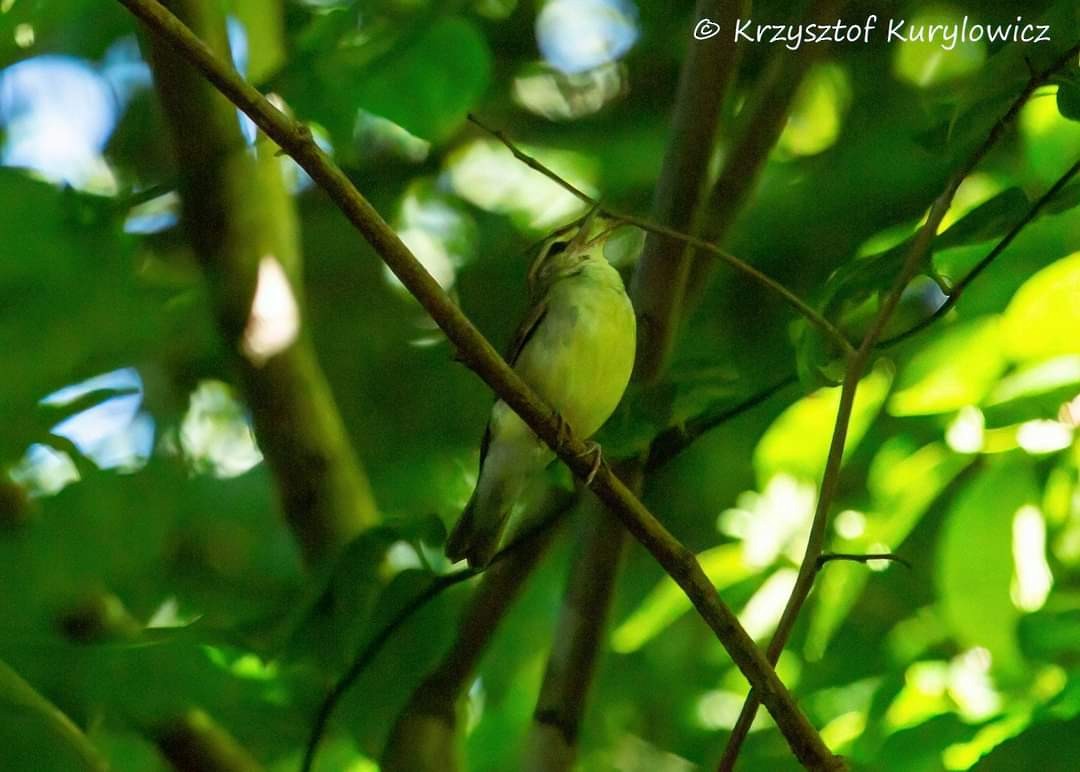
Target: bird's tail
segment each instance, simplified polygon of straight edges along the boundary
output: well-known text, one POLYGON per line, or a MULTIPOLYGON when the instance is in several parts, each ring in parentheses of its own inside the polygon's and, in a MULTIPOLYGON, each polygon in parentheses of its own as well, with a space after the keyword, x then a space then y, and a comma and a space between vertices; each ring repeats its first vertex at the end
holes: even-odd
POLYGON ((482 568, 490 562, 498 547, 515 497, 504 495, 509 492, 502 490, 486 491, 483 480, 477 487, 446 542, 446 554, 454 562, 465 559, 472 568, 482 568))

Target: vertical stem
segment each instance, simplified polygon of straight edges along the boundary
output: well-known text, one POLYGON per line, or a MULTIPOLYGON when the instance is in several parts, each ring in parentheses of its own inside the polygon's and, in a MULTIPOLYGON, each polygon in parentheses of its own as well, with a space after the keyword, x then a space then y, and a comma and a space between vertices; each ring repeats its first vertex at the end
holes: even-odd
POLYGON ((582 533, 568 575, 565 593, 524 753, 523 768, 529 772, 549 772, 572 769, 577 755, 577 740, 597 662, 622 557, 626 544, 626 533, 620 522, 594 499, 590 497, 582 522, 582 533))
MULTIPOLYGON (((705 240, 721 245, 731 226, 747 202, 768 159, 786 124, 791 104, 807 71, 824 52, 821 45, 803 46, 794 52, 785 49, 777 53, 768 64, 760 82, 739 117, 736 135, 727 150, 720 173, 709 194, 707 203, 702 207, 701 232, 705 240)), ((700 298, 714 269, 715 261, 704 255, 693 255, 688 284, 693 295, 689 300, 688 307, 693 307, 700 298)), ((835 19, 845 0, 813 0, 805 15, 807 22, 825 22, 835 19)))
MULTIPOLYGON (((596 514, 590 519, 579 556, 571 565, 553 647, 550 653, 526 750, 525 767, 532 772, 553 772, 572 769, 577 753, 577 741, 625 549, 627 531, 615 517, 596 514)), ((707 40, 691 40, 680 71, 672 117, 672 129, 652 202, 655 222, 679 231, 687 229, 694 219, 706 186, 722 106, 737 69, 739 49, 727 35, 707 40)), ((683 242, 649 232, 629 289, 639 324, 634 379, 648 388, 656 384, 666 369, 677 335, 692 253, 683 242)), ((733 29, 737 18, 747 12, 750 0, 698 0, 694 18, 712 18, 725 29, 733 29)), ((645 457, 622 464, 617 473, 636 494, 641 492, 645 457)))
MULTIPOLYGON (((303 297, 297 215, 285 185, 276 146, 260 135, 254 156, 245 146, 235 108, 163 40, 156 36, 147 40, 149 58, 179 167, 184 226, 206 274, 218 328, 230 353, 251 412, 258 442, 274 477, 287 520, 309 564, 323 561, 378 517, 372 492, 349 440, 302 317, 303 297), (298 337, 264 359, 244 353, 245 334, 254 319, 252 307, 262 266, 268 261, 279 266, 301 315, 298 337)), ((230 57, 223 10, 214 0, 170 0, 169 5, 223 59, 230 57)))
MULTIPOLYGON (((514 552, 485 571, 458 623, 456 639, 438 665, 420 683, 399 715, 385 747, 381 761, 383 772, 450 772, 458 768, 456 728, 458 704, 472 682, 476 669, 502 618, 511 606, 554 537, 557 528, 553 526, 537 535, 534 542, 514 552)), ((542 522, 571 506, 572 499, 562 492, 552 491, 540 506, 535 519, 542 522)))
MULTIPOLYGON (((1053 74, 1074 60, 1080 50, 1080 44, 1076 44, 1062 54, 1045 72, 1033 74, 1007 111, 993 126, 985 139, 965 162, 950 177, 943 192, 934 200, 925 222, 916 235, 906 255, 901 268, 857 350, 848 362, 842 387, 841 396, 821 487, 806 548, 796 582, 766 653, 769 663, 775 664, 789 639, 798 616, 814 584, 826 538, 829 510, 837 488, 850 417, 858 384, 886 327, 899 303, 904 290, 929 256, 934 239, 960 185, 1002 137, 1036 89, 1053 74)), ((760 703, 758 696, 752 689, 739 716, 720 762, 720 772, 731 771, 760 703)))

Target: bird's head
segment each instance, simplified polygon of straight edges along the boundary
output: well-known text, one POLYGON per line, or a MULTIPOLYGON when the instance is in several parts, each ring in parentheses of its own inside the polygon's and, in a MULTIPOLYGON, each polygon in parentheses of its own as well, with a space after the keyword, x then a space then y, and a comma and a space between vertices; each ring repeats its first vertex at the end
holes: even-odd
POLYGON ((616 221, 600 216, 595 208, 579 222, 559 232, 544 242, 528 273, 528 284, 533 293, 541 292, 556 281, 581 272, 590 263, 600 262, 606 264, 603 248, 608 236, 617 225, 616 221))

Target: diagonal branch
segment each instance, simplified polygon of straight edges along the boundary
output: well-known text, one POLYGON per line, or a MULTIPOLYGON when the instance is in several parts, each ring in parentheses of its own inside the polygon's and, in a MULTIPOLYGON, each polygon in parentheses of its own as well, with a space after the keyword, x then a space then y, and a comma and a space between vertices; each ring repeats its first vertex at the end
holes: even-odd
POLYGON ((879 348, 891 347, 917 334, 945 316, 958 302, 965 289, 1002 254, 1026 226, 1034 220, 1043 208, 1052 201, 1080 170, 1080 158, 1039 198, 1035 201, 1026 213, 986 255, 952 287, 944 303, 931 314, 907 329, 878 343, 879 348))
POLYGON ((313 140, 310 130, 278 110, 228 65, 222 62, 199 38, 155 0, 119 0, 127 8, 157 34, 169 42, 304 169, 331 198, 431 316, 459 352, 462 360, 476 372, 581 479, 592 478, 590 487, 675 580, 716 635, 746 678, 757 688, 797 758, 810 769, 843 769, 843 762, 834 757, 729 607, 723 603, 692 552, 677 541, 605 464, 595 471, 584 442, 566 435, 555 415, 506 363, 406 247, 379 214, 313 140))
MULTIPOLYGON (((647 472, 662 467, 679 455, 703 434, 755 407, 798 381, 797 374, 791 373, 758 390, 734 405, 721 404, 717 407, 707 408, 704 412, 680 425, 671 426, 660 433, 652 442, 647 472)), ((1020 219, 988 252, 985 256, 954 285, 945 302, 933 313, 901 332, 879 341, 876 348, 880 350, 892 347, 924 331, 947 315, 973 281, 995 261, 1019 235, 1061 192, 1080 171, 1079 159, 1041 196, 1036 200, 1020 219)))
MULTIPOLYGON (((571 562, 565 593, 528 740, 524 767, 531 772, 560 772, 573 768, 577 755, 579 734, 605 634, 605 628, 624 556, 628 535, 617 519, 600 508, 586 519, 578 558, 571 562)), ((736 70, 739 49, 733 38, 691 40, 680 70, 672 116, 670 136, 653 197, 652 216, 657 223, 674 230, 687 230, 692 224, 704 190, 715 145, 721 109, 736 70)), ((637 345, 634 380, 648 390, 656 384, 665 372, 678 330, 690 257, 684 242, 649 232, 630 285, 630 294, 637 317, 637 345)), ((737 17, 745 12, 748 1, 697 0, 694 18, 715 18, 722 27, 734 26, 737 17)), ((644 482, 643 469, 646 459, 642 456, 618 465, 619 474, 638 495, 644 482)))
MULTIPOLYGON (((950 177, 943 191, 932 204, 925 223, 916 235, 904 259, 901 269, 853 357, 849 360, 842 385, 839 406, 817 503, 804 556, 800 566, 796 582, 767 651, 769 662, 775 663, 783 650, 814 583, 825 542, 829 510, 837 488, 848 428, 858 383, 871 359, 880 337, 900 301, 904 290, 926 260, 940 225, 960 185, 1001 138, 1035 90, 1053 74, 1075 59, 1080 50, 1079 43, 1067 51, 1044 72, 1034 73, 1007 111, 994 125, 985 139, 972 154, 950 177)), ((759 697, 753 689, 748 696, 721 759, 720 770, 733 770, 742 742, 749 730, 757 710, 759 697)))

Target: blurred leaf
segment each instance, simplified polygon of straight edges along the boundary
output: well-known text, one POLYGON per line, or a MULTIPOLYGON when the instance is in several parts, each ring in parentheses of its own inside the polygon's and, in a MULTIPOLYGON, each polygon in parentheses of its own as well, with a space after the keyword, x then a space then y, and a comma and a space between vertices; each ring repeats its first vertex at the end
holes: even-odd
POLYGON ((1006 351, 1014 358, 1022 361, 1080 352, 1080 251, 1047 266, 1027 280, 1013 297, 1004 314, 1002 331, 1006 351))
POLYGON ((1020 220, 1026 212, 1030 204, 1028 197, 1020 188, 1009 188, 971 210, 946 230, 935 238, 934 250, 942 250, 982 242, 1002 236, 1020 220))
MULTIPOLYGON (((871 510, 866 516, 866 524, 861 535, 834 545, 835 550, 855 553, 877 551, 883 547, 918 563, 923 561, 914 555, 907 554, 903 546, 908 536, 948 485, 969 462, 963 457, 953 453, 940 443, 932 443, 911 452, 901 440, 885 443, 872 462, 868 484, 871 495, 871 510)), ((867 583, 874 577, 865 565, 835 562, 819 574, 814 594, 815 600, 806 644, 808 659, 819 659, 840 627, 851 612, 867 583)))
POLYGON ((118 6, 103 6, 93 0, 21 0, 6 5, 0 16, 0 66, 5 66, 23 58, 54 52, 94 59, 102 57, 110 44, 121 35, 130 33, 131 25, 127 13, 118 6), (24 39, 15 33, 16 28, 27 25, 33 30, 31 46, 20 46, 17 41, 24 39), (93 15, 95 24, 72 24, 71 19, 84 18, 93 15))
POLYGON ((1080 80, 1075 78, 1060 85, 1057 94, 1057 103, 1058 109, 1061 115, 1071 120, 1080 121, 1080 80))
POLYGON ((988 394, 983 405, 987 426, 1005 426, 1036 419, 1053 419, 1059 414, 1061 407, 1080 391, 1080 355, 1065 355, 1044 361, 1038 361, 1023 365, 1002 379, 988 394))
MULTIPOLYGON (((667 628, 682 615, 691 609, 691 603, 684 593, 670 577, 665 577, 644 599, 635 611, 614 629, 611 644, 613 649, 620 654, 627 654, 639 649, 667 628)), ((702 568, 718 592, 758 573, 760 568, 748 566, 743 559, 743 549, 741 543, 720 545, 697 555, 702 568)))
MULTIPOLYGON (((762 488, 775 474, 784 473, 818 484, 823 473, 840 397, 840 388, 822 388, 804 397, 786 410, 775 420, 762 437, 754 451, 754 467, 759 484, 762 488)), ((893 378, 893 367, 883 360, 860 383, 857 390, 845 447, 845 459, 857 447, 885 401, 893 378)))
POLYGON ((464 121, 467 113, 488 88, 491 75, 491 55, 486 41, 472 21, 457 17, 440 18, 424 28, 403 48, 374 60, 355 47, 340 47, 332 55, 313 58, 319 85, 313 90, 308 72, 292 72, 282 88, 302 117, 318 121, 329 129, 335 146, 349 157, 376 153, 377 147, 354 147, 358 110, 362 110, 393 122, 414 136, 432 142, 444 142, 464 121))
POLYGON ((898 416, 925 415, 948 412, 979 403, 1005 369, 1006 365, 1001 349, 998 317, 984 317, 950 327, 918 351, 902 370, 895 390, 889 402, 889 413, 898 416))
POLYGON ((37 725, 30 729, 31 738, 43 728, 50 737, 50 741, 37 745, 33 753, 34 769, 79 769, 103 772, 110 766, 73 722, 39 693, 4 662, 0 660, 0 715, 4 716, 0 724, 5 749, 4 753, 9 762, 19 757, 20 734, 27 731, 27 721, 37 725), (41 756, 44 747, 50 750, 41 756))
POLYGON ((0 349, 20 365, 5 378, 5 398, 0 401, 0 419, 6 427, 0 442, 0 458, 13 456, 53 425, 32 408, 44 395, 74 381, 132 364, 161 341, 166 295, 140 282, 135 272, 134 239, 121 231, 119 217, 109 200, 57 188, 16 169, 0 168, 0 281, 0 293, 19 302, 0 304, 0 349), (86 282, 89 274, 96 278, 91 288, 86 282))
POLYGON ((1005 674, 1015 674, 1024 662, 1017 642, 1016 627, 1020 614, 1011 597, 1014 568, 1012 544, 1014 516, 1021 507, 1038 503, 1038 490, 1032 472, 1021 456, 1011 455, 988 466, 972 479, 953 504, 945 522, 939 545, 936 584, 943 614, 960 646, 983 646, 991 653, 994 671, 1005 674))

